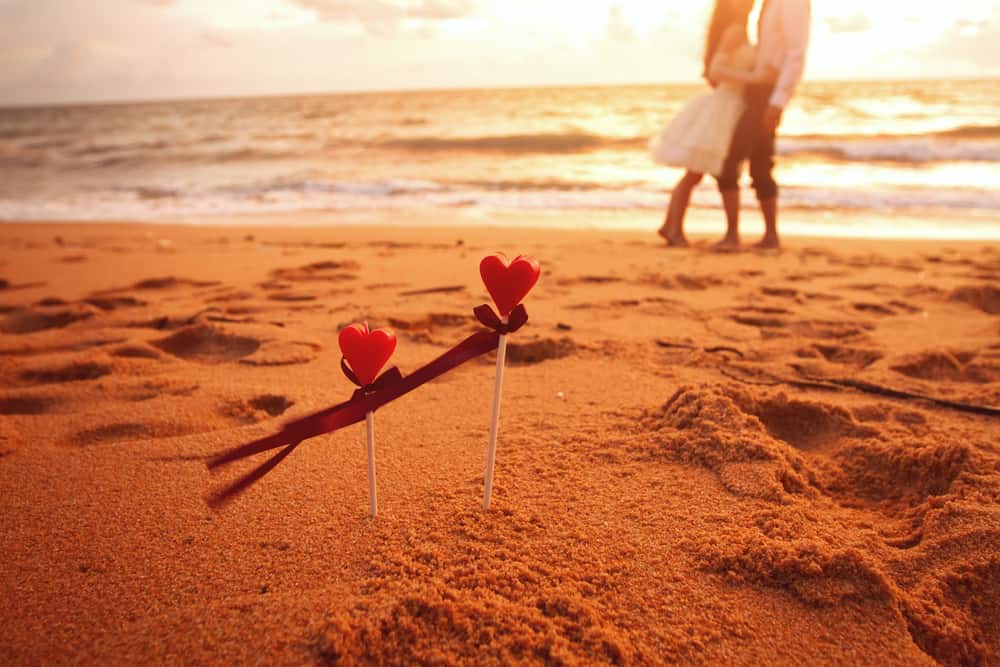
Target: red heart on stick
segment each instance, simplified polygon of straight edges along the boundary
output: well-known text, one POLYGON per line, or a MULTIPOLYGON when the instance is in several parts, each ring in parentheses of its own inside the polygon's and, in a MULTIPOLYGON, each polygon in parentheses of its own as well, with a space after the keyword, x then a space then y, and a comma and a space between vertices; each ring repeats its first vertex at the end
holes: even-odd
POLYGON ((480 265, 480 273, 486 287, 498 308, 501 317, 506 318, 511 312, 524 298, 536 283, 540 275, 540 266, 537 260, 529 257, 519 256, 509 263, 504 253, 495 253, 484 258, 480 265))
POLYGON ((395 350, 397 341, 395 334, 389 329, 379 329, 370 331, 367 323, 362 324, 354 323, 342 329, 339 334, 339 343, 342 354, 361 385, 365 387, 374 381, 395 350))

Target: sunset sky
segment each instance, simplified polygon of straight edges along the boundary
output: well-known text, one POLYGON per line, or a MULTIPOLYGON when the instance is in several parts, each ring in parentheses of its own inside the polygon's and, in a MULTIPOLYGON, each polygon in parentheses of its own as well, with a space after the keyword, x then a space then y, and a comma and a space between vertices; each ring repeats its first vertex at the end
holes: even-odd
MULTIPOLYGON (((688 81, 698 80, 701 43, 711 0, 203 0, 0 0, 0 105, 57 102, 391 89, 688 81)), ((813 43, 806 77, 811 80, 836 79, 1000 76, 1000 0, 899 1, 813 0, 813 43)))

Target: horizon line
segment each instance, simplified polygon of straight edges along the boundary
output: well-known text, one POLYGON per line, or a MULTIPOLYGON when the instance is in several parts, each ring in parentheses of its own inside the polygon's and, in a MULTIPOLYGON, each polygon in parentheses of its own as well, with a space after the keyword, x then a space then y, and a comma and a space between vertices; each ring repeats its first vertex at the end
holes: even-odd
MULTIPOLYGON (((76 107, 156 104, 298 97, 320 97, 388 94, 443 93, 448 92, 596 88, 648 87, 657 86, 696 86, 702 84, 700 80, 644 81, 625 83, 536 84, 487 86, 479 85, 444 87, 435 86, 397 89, 389 88, 364 88, 339 90, 260 93, 224 93, 217 95, 170 96, 142 98, 118 98, 91 100, 66 100, 46 102, 28 102, 0 103, 0 111, 63 107, 76 107)), ((951 81, 971 82, 978 81, 1000 81, 1000 75, 958 76, 935 76, 892 78, 886 77, 855 79, 839 78, 804 80, 801 85, 806 86, 817 84, 864 84, 951 81)))

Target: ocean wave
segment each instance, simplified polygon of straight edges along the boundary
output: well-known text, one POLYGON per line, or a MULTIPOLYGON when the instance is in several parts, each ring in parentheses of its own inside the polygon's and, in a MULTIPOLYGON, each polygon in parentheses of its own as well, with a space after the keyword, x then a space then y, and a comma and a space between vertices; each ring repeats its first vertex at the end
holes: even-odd
POLYGON ((67 151, 69 155, 82 158, 93 156, 106 155, 112 153, 141 153, 147 151, 161 151, 169 147, 171 144, 164 140, 155 140, 153 141, 145 141, 122 143, 96 144, 89 144, 67 151))
POLYGON ((1000 138, 1000 124, 995 125, 966 125, 947 130, 935 132, 932 135, 943 138, 978 139, 1000 138))
POLYGON ((612 137, 584 132, 569 132, 565 133, 538 133, 465 137, 403 137, 384 140, 378 143, 379 147, 416 151, 458 151, 512 153, 522 154, 533 153, 573 153, 615 148, 634 147, 642 147, 649 139, 645 137, 612 137))
MULTIPOLYGON (((966 161, 971 162, 1000 162, 1000 127, 986 126, 965 126, 959 128, 920 135, 808 135, 779 137, 778 146, 779 154, 787 156, 820 157, 836 161, 922 163, 966 161)), ((419 152, 455 152, 521 154, 570 154, 606 150, 619 151, 644 149, 648 141, 646 136, 623 137, 602 135, 582 132, 504 135, 488 135, 472 137, 400 137, 384 140, 376 144, 380 148, 419 152)))
POLYGON ((825 140, 858 141, 891 140, 940 139, 966 139, 971 140, 1000 139, 1000 125, 992 124, 971 124, 940 130, 931 130, 926 132, 876 133, 841 133, 837 134, 813 133, 790 135, 784 135, 788 138, 807 140, 825 140))
MULTIPOLYGON (((60 138, 37 139, 33 141, 0 141, 0 163, 9 166, 50 166, 67 169, 112 167, 281 161, 289 159, 336 160, 347 154, 356 156, 370 150, 374 160, 384 152, 403 153, 450 153, 469 156, 498 154, 513 156, 586 154, 605 151, 623 154, 644 152, 648 143, 647 136, 612 136, 575 130, 572 131, 470 136, 407 136, 406 132, 383 139, 331 137, 305 132, 256 133, 251 139, 211 132, 194 137, 127 142, 73 142, 60 138)), ((785 135, 778 138, 778 153, 784 157, 846 162, 894 163, 906 165, 945 162, 1000 162, 1000 126, 970 125, 926 134, 886 135, 785 135)))
POLYGON ((923 164, 945 162, 1000 162, 1000 141, 985 141, 963 142, 929 139, 857 139, 849 140, 826 138, 807 139, 796 137, 780 137, 777 146, 779 155, 791 157, 815 157, 833 161, 856 162, 874 162, 912 164, 923 164))
MULTIPOLYGON (((313 210, 347 211, 406 210, 434 208, 465 208, 480 211, 537 211, 560 212, 585 211, 662 211, 666 206, 670 192, 652 187, 572 189, 529 187, 481 187, 429 181, 388 179, 368 181, 293 180, 193 190, 178 189, 149 185, 94 191, 64 200, 53 198, 0 200, 0 220, 121 219, 160 219, 174 217, 286 212, 313 210)), ((782 208, 815 211, 870 211, 884 214, 934 211, 996 220, 1000 212, 1000 192, 966 188, 822 188, 789 186, 782 190, 782 208)), ((709 188, 696 190, 691 204, 696 208, 718 210, 720 206, 718 194, 709 188)))

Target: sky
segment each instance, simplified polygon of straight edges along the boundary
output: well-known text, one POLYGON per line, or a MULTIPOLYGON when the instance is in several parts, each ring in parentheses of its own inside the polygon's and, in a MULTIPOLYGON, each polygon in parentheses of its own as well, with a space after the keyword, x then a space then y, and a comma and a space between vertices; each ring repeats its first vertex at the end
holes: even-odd
MULTIPOLYGON (((300 0, 0 0, 0 105, 375 90, 676 82, 695 82, 699 79, 702 39, 712 0, 300 0)), ((813 35, 805 79, 1000 77, 1000 0, 813 0, 813 35)))

